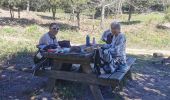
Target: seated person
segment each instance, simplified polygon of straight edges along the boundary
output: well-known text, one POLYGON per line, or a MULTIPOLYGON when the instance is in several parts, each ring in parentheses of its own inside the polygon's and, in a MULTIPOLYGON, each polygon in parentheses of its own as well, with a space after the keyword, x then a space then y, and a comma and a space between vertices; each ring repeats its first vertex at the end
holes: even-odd
MULTIPOLYGON (((59 29, 59 25, 56 23, 51 23, 49 27, 49 32, 45 33, 40 39, 39 42, 38 47, 41 51, 41 49, 45 50, 43 49, 47 50, 50 49, 54 49, 64 47, 70 47, 70 42, 68 41, 59 41, 59 43, 56 37, 57 33, 58 35, 59 29)), ((53 61, 51 59, 47 59, 46 61, 43 60, 47 58, 42 57, 44 58, 40 59, 42 58, 38 59, 37 59, 36 55, 34 58, 34 62, 35 64, 40 63, 43 61, 45 62, 41 64, 43 66, 52 66, 53 62, 52 64, 53 61)), ((72 68, 69 66, 72 66, 72 64, 63 64, 62 67, 61 71, 62 70, 68 71, 72 68)))
MULTIPOLYGON (((111 25, 110 30, 108 30, 103 33, 102 40, 108 44, 106 44, 101 48, 104 48, 103 55, 104 55, 103 57, 105 60, 110 62, 110 61, 114 59, 115 60, 114 62, 118 61, 120 62, 118 66, 120 67, 118 69, 122 70, 120 71, 125 71, 126 69, 126 51, 125 53, 126 45, 126 39, 125 34, 121 32, 121 27, 119 23, 117 22, 112 22, 111 25), (110 59, 108 58, 111 57, 110 59)), ((115 68, 111 68, 111 72, 114 72, 115 70, 115 68)))
POLYGON ((40 39, 39 41, 39 45, 47 45, 45 46, 51 45, 55 45, 59 47, 59 45, 56 37, 57 33, 58 35, 59 27, 57 23, 51 23, 49 27, 49 32, 45 33, 40 39))

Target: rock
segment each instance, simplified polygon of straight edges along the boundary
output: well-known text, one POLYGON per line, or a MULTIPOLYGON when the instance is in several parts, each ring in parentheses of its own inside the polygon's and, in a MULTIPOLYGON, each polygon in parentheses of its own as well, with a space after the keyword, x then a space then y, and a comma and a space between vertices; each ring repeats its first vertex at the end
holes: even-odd
POLYGON ((170 29, 170 23, 163 23, 165 24, 161 24, 157 25, 157 28, 164 29, 170 29))
POLYGON ((170 57, 166 58, 165 57, 162 61, 162 64, 166 65, 170 64, 170 57))
POLYGON ((164 57, 163 53, 153 53, 153 57, 156 58, 164 57))

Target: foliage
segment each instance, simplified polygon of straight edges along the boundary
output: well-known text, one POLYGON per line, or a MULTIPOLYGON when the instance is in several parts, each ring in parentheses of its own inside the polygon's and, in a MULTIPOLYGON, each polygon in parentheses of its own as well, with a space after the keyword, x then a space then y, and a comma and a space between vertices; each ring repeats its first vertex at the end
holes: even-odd
MULTIPOLYGON (((71 9, 74 9, 76 13, 77 12, 82 12, 86 7, 87 9, 87 2, 90 0, 62 0, 61 3, 62 1, 63 8, 67 13, 67 10, 71 9), (65 7, 66 7, 66 8, 65 9, 65 7)), ((71 11, 73 10, 69 10, 71 11)))
MULTIPOLYGON (((30 10, 37 11, 46 11, 50 6, 47 0, 29 0, 30 4, 30 10)), ((25 6, 25 8, 26 8, 26 7, 25 6)))
POLYGON ((166 21, 170 22, 170 7, 166 10, 166 14, 164 18, 166 21))

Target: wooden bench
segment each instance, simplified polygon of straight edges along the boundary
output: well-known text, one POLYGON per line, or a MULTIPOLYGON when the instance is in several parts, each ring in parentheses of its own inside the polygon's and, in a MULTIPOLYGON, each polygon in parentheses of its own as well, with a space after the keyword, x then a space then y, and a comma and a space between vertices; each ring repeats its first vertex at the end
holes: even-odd
POLYGON ((130 78, 131 78, 131 73, 130 69, 135 60, 134 58, 128 58, 127 60, 128 68, 126 72, 116 72, 113 74, 103 75, 99 76, 94 73, 93 73, 92 69, 90 65, 91 62, 93 57, 93 53, 81 54, 59 54, 47 53, 43 55, 46 57, 54 60, 54 63, 52 67, 52 70, 41 70, 36 73, 36 75, 41 76, 49 77, 49 79, 46 90, 50 92, 52 92, 55 85, 55 80, 58 79, 66 80, 71 81, 84 83, 88 84, 93 95, 95 100, 104 100, 103 95, 102 97, 101 91, 99 87, 99 85, 106 86, 110 86, 115 87, 119 85, 126 76, 130 78), (60 70, 63 63, 69 63, 76 64, 80 64, 82 69, 82 73, 71 72, 63 71, 60 70), (106 76, 110 76, 109 78, 106 76))
POLYGON ((115 86, 113 87, 120 86, 120 90, 122 90, 124 85, 123 81, 124 82, 125 82, 127 78, 128 79, 132 80, 131 69, 132 66, 136 60, 135 58, 129 57, 127 60, 127 67, 128 67, 126 71, 123 72, 119 71, 116 72, 112 74, 103 74, 99 76, 99 78, 104 79, 110 81, 115 81, 115 86))

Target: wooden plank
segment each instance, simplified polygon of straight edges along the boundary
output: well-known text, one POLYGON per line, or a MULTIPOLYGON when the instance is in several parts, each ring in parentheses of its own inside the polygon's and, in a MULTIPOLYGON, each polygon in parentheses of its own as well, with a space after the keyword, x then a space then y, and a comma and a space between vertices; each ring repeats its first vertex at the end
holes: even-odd
MULTIPOLYGON (((49 77, 48 80, 47 86, 45 90, 45 91, 52 92, 53 92, 53 90, 55 86, 56 79, 52 77, 49 77)), ((60 70, 62 65, 62 64, 57 62, 53 62, 53 65, 51 69, 54 70, 60 70)), ((38 71, 37 75, 39 73, 38 71)), ((47 75, 48 75, 48 74, 47 73, 47 75)))
POLYGON ((102 74, 98 76, 99 78, 103 79, 107 79, 113 74, 102 74))
POLYGON ((89 59, 81 59, 77 60, 73 59, 68 60, 66 59, 54 59, 55 61, 63 63, 76 64, 86 64, 91 62, 91 61, 90 57, 89 59))
POLYGON ((50 71, 44 71, 40 70, 37 74, 37 76, 50 77, 48 78, 55 79, 59 79, 71 81, 85 83, 98 85, 102 85, 107 86, 114 85, 114 84, 116 80, 107 80, 99 79, 96 75, 92 74, 78 73, 70 72, 62 71, 58 71, 50 70, 52 71, 48 70, 50 71))
MULTIPOLYGON (((94 84, 95 85, 91 84, 93 85, 89 85, 91 91, 93 95, 95 100, 104 100, 100 89, 98 85, 94 84)), ((88 64, 83 64, 82 67, 83 72, 88 74, 92 74, 92 69, 90 65, 90 63, 88 64)), ((96 75, 94 76, 97 78, 92 78, 94 82, 94 79, 96 79, 95 83, 96 81, 97 83, 98 79, 96 75)), ((101 83, 103 82, 98 82, 101 83)), ((89 76, 88 78, 90 78, 89 76)), ((85 79, 84 78, 84 80, 85 80, 85 79)), ((108 82, 107 81, 107 83, 108 83, 108 82)))
POLYGON ((127 61, 127 70, 124 72, 116 72, 109 77, 109 79, 114 79, 119 81, 120 82, 129 71, 132 65, 135 61, 137 59, 133 58, 128 58, 127 61))
POLYGON ((115 73, 111 75, 108 79, 113 80, 117 80, 119 82, 122 80, 126 73, 119 72, 115 72, 115 73))
POLYGON ((128 73, 132 65, 136 60, 135 58, 128 58, 127 61, 127 70, 124 72, 119 72, 119 71, 112 74, 104 74, 99 76, 99 78, 101 78, 111 80, 117 80, 119 83, 127 73, 127 71, 128 73))
POLYGON ((89 86, 91 91, 93 95, 95 100, 104 100, 104 98, 103 97, 100 89, 99 86, 95 85, 91 85, 89 86))
POLYGON ((127 66, 132 66, 136 60, 136 58, 128 57, 127 61, 125 62, 127 62, 127 66))
POLYGON ((89 53, 85 54, 76 54, 78 55, 70 54, 64 54, 50 53, 44 53, 44 55, 43 53, 44 57, 53 59, 59 62, 64 63, 69 63, 80 64, 89 63, 93 60, 92 59, 93 54, 91 53, 87 54, 89 53))
POLYGON ((130 69, 127 73, 127 79, 132 80, 134 80, 132 78, 132 74, 130 69))
POLYGON ((43 56, 49 58, 57 59, 64 60, 85 60, 83 59, 89 60, 87 59, 92 58, 93 54, 94 53, 79 53, 75 54, 67 53, 43 53, 43 56))
POLYGON ((98 77, 101 78, 109 80, 115 80, 119 82, 120 82, 127 72, 129 69, 130 71, 130 66, 126 66, 128 67, 126 72, 124 72, 118 71, 112 74, 103 74, 98 77))

